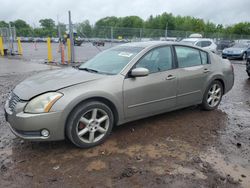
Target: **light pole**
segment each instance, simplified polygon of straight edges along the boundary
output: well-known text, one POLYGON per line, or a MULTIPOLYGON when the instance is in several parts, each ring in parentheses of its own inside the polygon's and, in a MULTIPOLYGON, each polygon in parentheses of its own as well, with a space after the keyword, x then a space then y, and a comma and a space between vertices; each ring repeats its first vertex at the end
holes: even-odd
POLYGON ((70 39, 71 53, 71 63, 75 62, 75 58, 74 43, 73 28, 71 18, 71 11, 68 11, 69 17, 69 35, 70 39))

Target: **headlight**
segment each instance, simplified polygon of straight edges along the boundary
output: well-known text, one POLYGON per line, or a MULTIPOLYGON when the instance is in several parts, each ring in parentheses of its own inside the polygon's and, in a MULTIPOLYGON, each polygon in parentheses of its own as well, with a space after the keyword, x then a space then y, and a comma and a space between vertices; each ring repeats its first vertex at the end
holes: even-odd
POLYGON ((31 113, 44 113, 49 112, 54 103, 63 96, 63 94, 56 92, 50 92, 41 95, 37 97, 36 97, 29 102, 28 103, 25 108, 24 111, 24 112, 31 113))

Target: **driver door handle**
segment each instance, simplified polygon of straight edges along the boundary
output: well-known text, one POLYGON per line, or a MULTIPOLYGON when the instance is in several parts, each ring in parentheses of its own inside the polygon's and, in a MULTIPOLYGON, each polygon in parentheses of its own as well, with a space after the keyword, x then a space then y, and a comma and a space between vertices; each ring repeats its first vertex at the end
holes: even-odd
POLYGON ((207 73, 211 71, 210 70, 206 68, 203 70, 203 73, 207 73))
POLYGON ((176 77, 172 75, 168 75, 166 78, 166 80, 172 80, 176 78, 176 77))

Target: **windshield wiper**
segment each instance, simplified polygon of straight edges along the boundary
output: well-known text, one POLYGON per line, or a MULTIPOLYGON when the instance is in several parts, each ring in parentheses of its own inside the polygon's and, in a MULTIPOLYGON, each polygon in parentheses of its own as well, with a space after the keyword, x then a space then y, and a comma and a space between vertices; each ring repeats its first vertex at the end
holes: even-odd
POLYGON ((93 69, 87 68, 80 68, 79 66, 79 70, 84 70, 88 72, 96 73, 100 72, 98 71, 93 69))
POLYGON ((101 74, 110 75, 115 75, 112 73, 110 73, 98 71, 93 69, 87 68, 80 68, 80 67, 77 69, 82 70, 89 72, 101 74))

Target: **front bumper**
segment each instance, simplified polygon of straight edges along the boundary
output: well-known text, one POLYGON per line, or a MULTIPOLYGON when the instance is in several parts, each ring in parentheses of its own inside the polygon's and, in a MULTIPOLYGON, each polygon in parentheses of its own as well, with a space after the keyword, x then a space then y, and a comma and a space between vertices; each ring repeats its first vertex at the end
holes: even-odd
POLYGON ((247 60, 246 67, 246 71, 249 75, 250 73, 250 58, 249 60, 247 60))
POLYGON ((227 58, 238 59, 243 57, 243 54, 241 53, 235 54, 237 53, 222 53, 222 57, 225 58, 227 58))
POLYGON ((26 104, 26 102, 21 102, 17 103, 14 110, 12 111, 9 107, 8 100, 5 105, 5 116, 6 120, 9 124, 9 126, 11 130, 16 136, 26 140, 43 141, 47 140, 50 141, 60 140, 64 139, 64 122, 62 122, 62 112, 52 112, 48 113, 34 114, 24 113, 23 110, 26 104), (43 129, 47 129, 50 133, 48 137, 41 136, 41 132, 43 129))

